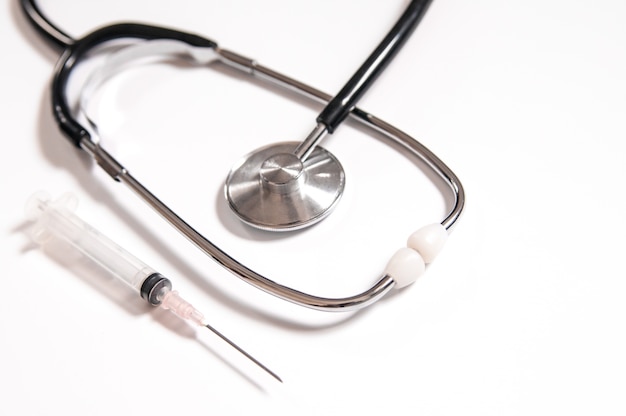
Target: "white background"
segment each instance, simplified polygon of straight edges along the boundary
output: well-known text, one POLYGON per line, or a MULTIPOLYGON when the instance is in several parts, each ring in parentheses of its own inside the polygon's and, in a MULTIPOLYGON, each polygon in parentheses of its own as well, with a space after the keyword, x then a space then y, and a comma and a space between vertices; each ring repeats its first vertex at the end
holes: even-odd
MULTIPOLYGON (((620 0, 435 1, 417 31, 359 106, 418 138, 455 170, 467 190, 467 208, 441 255, 416 284, 358 314, 330 314, 306 310, 263 294, 227 273, 184 240, 123 186, 113 181, 63 138, 51 117, 49 84, 58 52, 48 47, 24 20, 16 0, 11 0, 0 15, 3 58, 0 167, 2 187, 0 341, 0 415, 199 414, 311 414, 486 415, 626 415, 626 284, 624 268, 626 149, 626 3, 620 0), (22 209, 30 194, 41 188, 56 196, 70 190, 80 198, 78 214, 161 272, 224 333, 285 379, 280 385, 202 329, 196 331, 113 284, 102 271, 67 253, 62 260, 30 243, 22 209)), ((223 201, 221 187, 229 168, 245 153, 270 142, 302 139, 312 127, 320 106, 223 67, 198 68, 176 65, 153 65, 129 71, 108 83, 95 110, 108 149, 142 181, 208 237, 245 264, 275 280, 317 295, 338 296, 358 293, 377 279, 389 258, 415 228, 442 220, 450 203, 445 189, 417 164, 349 122, 324 143, 344 164, 348 180, 345 198, 328 220, 305 232, 276 236, 250 230, 234 219, 223 201)), ((201 34, 231 49, 327 92, 335 93, 387 32, 407 1, 179 0, 175 2, 42 0, 41 6, 53 21, 77 38, 100 25, 121 20, 151 22, 201 34)))

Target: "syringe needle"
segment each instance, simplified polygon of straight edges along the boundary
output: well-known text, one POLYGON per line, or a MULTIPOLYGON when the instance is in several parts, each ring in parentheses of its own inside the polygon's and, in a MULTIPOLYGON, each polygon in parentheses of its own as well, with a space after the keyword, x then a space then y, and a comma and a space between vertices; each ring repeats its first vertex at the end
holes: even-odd
POLYGON ((274 373, 249 354, 206 322, 203 314, 192 305, 181 297, 177 291, 171 290, 171 283, 168 279, 157 273, 145 281, 142 287, 142 296, 154 305, 170 311, 181 318, 189 321, 197 325, 205 327, 212 332, 264 370, 274 378, 282 383, 282 380, 274 373), (148 292, 157 294, 155 298, 151 301, 153 297, 148 294, 143 295, 148 292))
POLYGON ((242 354, 277 380, 282 383, 282 379, 276 374, 269 369, 236 344, 226 337, 213 327, 208 324, 203 325, 210 330, 219 337, 242 354))

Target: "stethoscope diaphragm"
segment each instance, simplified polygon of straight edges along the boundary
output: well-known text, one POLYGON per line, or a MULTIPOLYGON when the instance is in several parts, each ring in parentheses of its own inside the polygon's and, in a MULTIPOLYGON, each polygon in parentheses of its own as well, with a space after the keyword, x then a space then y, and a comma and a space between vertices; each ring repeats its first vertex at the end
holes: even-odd
POLYGON ((332 153, 318 145, 304 161, 293 153, 299 142, 282 142, 263 147, 245 156, 235 164, 226 179, 225 192, 229 205, 233 211, 242 221, 257 228, 278 231, 296 230, 317 223, 328 215, 340 200, 345 184, 345 175, 342 166, 332 153))

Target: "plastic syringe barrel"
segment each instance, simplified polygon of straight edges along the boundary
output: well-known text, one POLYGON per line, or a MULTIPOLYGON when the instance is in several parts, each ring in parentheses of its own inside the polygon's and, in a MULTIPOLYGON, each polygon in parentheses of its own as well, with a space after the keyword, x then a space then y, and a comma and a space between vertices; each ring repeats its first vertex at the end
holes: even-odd
POLYGON ((41 193, 33 196, 26 206, 27 215, 36 222, 32 230, 32 236, 35 241, 44 245, 49 239, 54 238, 67 242, 143 296, 142 286, 148 278, 159 275, 156 271, 116 244, 97 230, 72 213, 77 201, 73 195, 66 194, 54 202, 41 193))

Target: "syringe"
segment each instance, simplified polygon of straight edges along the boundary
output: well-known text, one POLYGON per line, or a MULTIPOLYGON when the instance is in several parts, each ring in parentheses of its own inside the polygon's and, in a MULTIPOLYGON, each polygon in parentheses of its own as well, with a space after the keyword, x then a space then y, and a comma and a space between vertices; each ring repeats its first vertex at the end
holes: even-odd
POLYGON ((153 306, 159 306, 174 313, 181 318, 207 328, 279 381, 283 382, 278 376, 206 322, 202 313, 181 297, 178 292, 173 290, 171 281, 119 246, 73 213, 77 205, 77 198, 71 194, 66 194, 52 202, 47 194, 40 192, 31 197, 26 206, 26 215, 34 224, 31 230, 31 236, 35 242, 42 245, 51 239, 55 238, 70 244, 127 285, 153 306))

